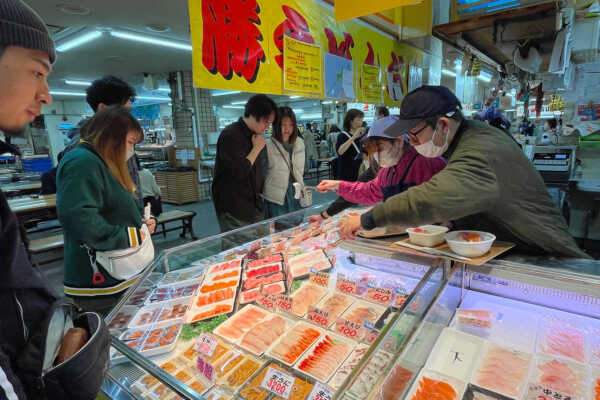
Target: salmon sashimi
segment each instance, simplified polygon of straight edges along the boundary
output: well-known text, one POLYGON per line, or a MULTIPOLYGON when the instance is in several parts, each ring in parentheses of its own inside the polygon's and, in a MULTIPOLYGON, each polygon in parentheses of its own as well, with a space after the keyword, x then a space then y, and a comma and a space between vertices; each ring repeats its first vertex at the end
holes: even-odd
POLYGON ((305 284, 295 292, 292 297, 292 312, 293 314, 301 317, 307 313, 309 307, 317 304, 319 300, 323 297, 327 290, 327 289, 321 286, 310 284, 305 284))
POLYGON ((261 276, 250 278, 245 281, 243 285, 243 290, 249 290, 257 288, 261 285, 266 285, 284 280, 284 274, 281 272, 277 272, 267 276, 261 276))
POLYGON ((600 379, 597 379, 595 385, 594 389, 594 393, 595 397, 594 400, 600 400, 600 379))
POLYGON ((267 265, 256 268, 246 272, 246 274, 245 272, 246 278, 251 278, 260 276, 265 275, 269 275, 273 273, 277 272, 281 270, 281 264, 279 263, 274 263, 276 264, 267 265))
POLYGON ((329 316, 332 320, 336 320, 353 302, 351 298, 339 293, 335 293, 323 300, 319 307, 323 311, 327 312, 329 316))
POLYGON ((326 382, 347 357, 352 350, 351 346, 339 340, 333 338, 326 334, 314 348, 310 354, 299 363, 298 369, 305 372, 323 382, 326 382))
POLYGON ((210 292, 207 294, 198 296, 196 302, 196 306, 201 307, 214 303, 230 299, 233 299, 235 295, 235 291, 231 288, 225 288, 227 289, 218 290, 210 292))
POLYGON ((215 281, 224 280, 230 278, 238 277, 240 273, 239 270, 233 270, 231 271, 225 272, 209 276, 210 281, 215 282, 215 281))
POLYGON ((213 291, 237 286, 238 285, 238 281, 237 279, 235 280, 226 281, 211 283, 207 283, 203 284, 200 290, 201 293, 207 293, 213 291))
POLYGON ((449 383, 433 379, 423 376, 419 382, 419 386, 417 390, 413 395, 412 400, 453 400, 457 399, 457 392, 449 383))
POLYGON ((262 293, 260 289, 254 289, 246 291, 240 293, 240 304, 245 304, 253 302, 257 300, 260 296, 264 294, 275 295, 280 294, 285 292, 285 287, 283 282, 277 282, 262 287, 262 293))
POLYGON ((379 314, 377 310, 373 307, 369 306, 361 306, 363 305, 353 308, 343 317, 347 320, 361 325, 366 321, 374 323, 378 320, 379 314))
POLYGON ((403 392, 410 381, 413 375, 411 371, 397 364, 390 372, 383 384, 381 390, 381 400, 396 400, 401 393, 403 392))
POLYGON ((285 331, 288 324, 286 320, 279 316, 275 316, 274 318, 261 322, 250 329, 244 336, 241 342, 240 346, 258 355, 260 355, 270 347, 285 331))
POLYGON ((320 331, 305 324, 297 325, 283 337, 281 339, 271 351, 271 355, 283 361, 288 364, 293 364, 320 336, 320 331))
POLYGON ((542 341, 541 347, 543 352, 550 355, 555 355, 570 358, 583 364, 585 357, 585 347, 584 343, 585 337, 584 333, 579 329, 566 325, 556 323, 554 324, 546 330, 546 334, 542 341))
POLYGON ((252 306, 248 306, 240 311, 231 318, 221 325, 215 330, 215 333, 234 341, 238 339, 248 330, 257 323, 268 315, 266 311, 264 311, 257 307, 252 306))
POLYGON ((521 391, 521 387, 525 384, 527 379, 531 357, 527 354, 507 349, 497 346, 491 346, 487 352, 478 370, 475 375, 474 383, 481 387, 516 398, 521 391))
POLYGON ((210 318, 233 311, 233 306, 229 304, 220 304, 207 311, 195 314, 191 319, 190 323, 196 322, 210 318))
POLYGON ((457 312, 457 316, 458 320, 461 324, 473 326, 481 328, 491 328, 492 324, 493 315, 491 311, 487 310, 479 310, 459 309, 457 312))
POLYGON ((584 382, 584 371, 578 371, 574 365, 555 359, 550 360, 541 362, 538 366, 539 375, 538 382, 547 387, 567 395, 576 396, 580 395, 584 382))

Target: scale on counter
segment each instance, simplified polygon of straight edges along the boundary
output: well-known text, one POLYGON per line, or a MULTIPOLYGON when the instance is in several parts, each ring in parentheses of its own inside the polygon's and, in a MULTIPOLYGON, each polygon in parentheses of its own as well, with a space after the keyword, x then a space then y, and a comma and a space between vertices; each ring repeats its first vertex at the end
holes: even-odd
POLYGON ((570 179, 575 166, 576 156, 576 146, 547 146, 525 145, 524 150, 525 154, 532 162, 534 166, 540 173, 546 183, 567 183, 570 179))

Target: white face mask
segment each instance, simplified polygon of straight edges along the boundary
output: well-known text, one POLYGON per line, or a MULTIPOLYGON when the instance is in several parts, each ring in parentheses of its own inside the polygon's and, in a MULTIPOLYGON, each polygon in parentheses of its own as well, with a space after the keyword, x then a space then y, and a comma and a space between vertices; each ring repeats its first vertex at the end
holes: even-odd
POLYGON ((448 139, 448 131, 446 131, 445 136, 445 141, 443 145, 439 146, 434 143, 434 138, 440 130, 436 128, 433 135, 431 140, 423 144, 413 146, 417 152, 425 157, 430 158, 434 158, 442 156, 447 150, 449 146, 448 139))
POLYGON ((397 140, 393 143, 392 147, 384 151, 375 153, 375 158, 379 166, 383 168, 387 168, 395 166, 399 161, 401 157, 402 153, 402 148, 403 144, 397 140))

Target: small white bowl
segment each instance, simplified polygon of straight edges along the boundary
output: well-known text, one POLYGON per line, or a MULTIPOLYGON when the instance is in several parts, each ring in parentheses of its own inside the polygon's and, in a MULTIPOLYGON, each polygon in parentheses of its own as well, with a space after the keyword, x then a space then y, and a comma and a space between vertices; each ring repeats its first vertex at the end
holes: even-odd
POLYGON ((427 247, 434 247, 444 242, 444 234, 448 231, 448 227, 433 225, 425 225, 414 228, 407 228, 406 231, 409 234, 410 242, 416 245, 427 247), (425 232, 419 232, 419 230, 423 230, 425 232))
POLYGON ((469 231, 465 230, 463 231, 454 231, 445 235, 445 239, 452 251, 457 254, 467 257, 478 257, 488 253, 492 245, 496 239, 496 236, 488 232, 476 231, 469 231), (480 236, 481 240, 477 242, 470 242, 462 239, 462 234, 477 234, 480 236))

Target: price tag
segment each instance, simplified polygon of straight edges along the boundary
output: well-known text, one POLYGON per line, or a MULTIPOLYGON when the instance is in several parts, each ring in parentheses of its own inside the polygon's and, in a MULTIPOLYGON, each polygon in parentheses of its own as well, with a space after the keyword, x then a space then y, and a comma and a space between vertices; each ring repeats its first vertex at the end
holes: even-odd
POLYGON ((358 287, 357 282, 349 279, 347 279, 339 275, 337 281, 336 286, 337 290, 343 293, 347 294, 351 294, 353 295, 358 293, 358 287))
POLYGON ((307 400, 330 400, 333 398, 333 394, 331 389, 324 385, 318 382, 317 381, 310 395, 307 398, 307 400))
POLYGON ((575 400, 575 398, 569 395, 564 394, 555 390, 548 388, 538 384, 530 384, 528 393, 525 399, 528 400, 575 400))
POLYGON ((408 295, 403 293, 399 293, 397 291, 394 297, 394 301, 393 306, 397 308, 401 308, 407 300, 408 299, 408 295))
POLYGON ((208 362, 201 357, 198 357, 196 365, 198 370, 200 373, 202 375, 211 382, 214 382, 214 367, 208 362))
POLYGON ((266 375, 261 384, 261 387, 273 393, 278 396, 283 398, 288 399, 291 393, 295 380, 296 379, 284 372, 273 368, 269 368, 266 375))
POLYGON ((311 273, 309 279, 310 282, 320 286, 327 287, 328 287, 330 278, 330 274, 325 272, 319 272, 313 269, 312 268, 311 273))
POLYGON ((283 295, 277 295, 276 305, 279 310, 287 312, 291 312, 293 299, 289 296, 281 294, 283 295))
POLYGON ((364 343, 370 345, 376 340, 379 334, 379 331, 375 329, 371 329, 365 328, 366 332, 362 341, 364 343))
POLYGON ((200 353, 210 357, 213 355, 218 342, 216 338, 212 335, 207 333, 203 333, 197 340, 196 345, 196 350, 200 353))
POLYGON ((367 293, 366 297, 370 300, 376 303, 381 304, 386 306, 389 305, 392 299, 392 290, 388 288, 372 287, 367 288, 367 293))
POLYGON ((275 308, 277 304, 277 299, 275 296, 269 295, 262 295, 257 299, 257 303, 263 307, 269 310, 275 310, 275 308))
POLYGON ((308 310, 307 318, 308 320, 313 322, 318 325, 325 327, 329 325, 330 321, 329 320, 329 316, 328 312, 322 310, 312 306, 310 306, 308 310))
POLYGON ((361 325, 343 318, 338 318, 336 322, 336 331, 342 335, 351 339, 355 340, 359 340, 364 334, 364 329, 361 325))

